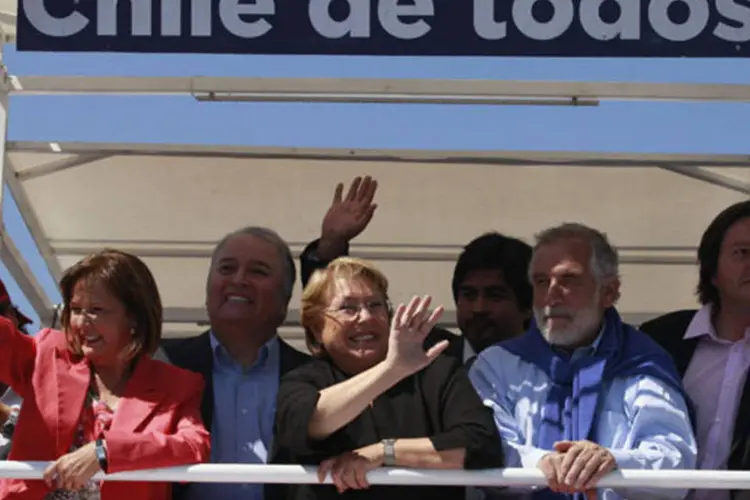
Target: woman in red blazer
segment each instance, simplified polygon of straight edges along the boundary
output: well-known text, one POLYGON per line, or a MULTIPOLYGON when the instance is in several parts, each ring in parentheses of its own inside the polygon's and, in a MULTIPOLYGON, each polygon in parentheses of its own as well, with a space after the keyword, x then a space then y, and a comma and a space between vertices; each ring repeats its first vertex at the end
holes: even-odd
POLYGON ((11 386, 23 399, 9 460, 52 462, 44 473, 44 480, 5 480, 0 483, 0 497, 4 500, 167 500, 171 493, 169 483, 91 481, 92 476, 102 469, 105 473, 191 464, 208 460, 210 452, 210 437, 203 425, 199 410, 203 388, 201 376, 150 358, 161 336, 162 307, 155 281, 144 263, 132 255, 114 250, 105 250, 84 259, 66 271, 60 282, 64 308, 61 318, 63 331, 45 329, 33 337, 19 333, 8 319, 0 318, 0 381, 11 386))

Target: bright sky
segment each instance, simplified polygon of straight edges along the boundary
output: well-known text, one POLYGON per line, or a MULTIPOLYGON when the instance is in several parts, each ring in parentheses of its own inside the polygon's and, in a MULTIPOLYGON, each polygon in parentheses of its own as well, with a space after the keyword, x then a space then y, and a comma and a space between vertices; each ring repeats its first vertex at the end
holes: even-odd
MULTIPOLYGON (((187 97, 69 97, 16 97, 11 100, 9 134, 11 140, 195 143, 263 146, 411 148, 444 149, 570 150, 663 153, 750 153, 750 104, 664 103, 606 103, 594 108, 551 107, 467 106, 351 104, 307 104, 199 103, 187 97)), ((480 58, 421 58, 161 55, 17 53, 12 47, 5 50, 5 62, 12 75, 338 77, 421 78, 718 83, 750 84, 750 65, 743 59, 723 60, 480 58)), ((56 289, 31 241, 6 190, 3 208, 6 228, 49 293, 57 297, 56 289)), ((3 267, 0 273, 14 299, 29 316, 31 309, 3 267)))

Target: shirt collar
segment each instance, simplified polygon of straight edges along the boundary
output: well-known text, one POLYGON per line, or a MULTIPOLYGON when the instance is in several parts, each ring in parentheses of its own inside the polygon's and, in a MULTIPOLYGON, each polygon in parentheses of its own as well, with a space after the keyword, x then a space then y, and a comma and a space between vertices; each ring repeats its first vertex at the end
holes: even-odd
POLYGON ((713 339, 717 339, 718 338, 712 322, 713 308, 710 304, 707 304, 702 307, 693 317, 684 335, 683 339, 692 339, 707 336, 713 339))
MULTIPOLYGON (((279 345, 278 335, 274 335, 270 340, 263 345, 259 351, 257 360, 251 368, 266 368, 270 364, 274 364, 274 360, 278 359, 279 345)), ((230 366, 235 366, 238 364, 231 357, 226 349, 216 337, 212 331, 209 332, 210 343, 215 363, 225 367, 230 366)))
POLYGON ((472 358, 477 355, 476 354, 470 343, 465 337, 464 339, 463 346, 464 344, 463 353, 463 360, 464 364, 468 362, 471 358, 472 358))

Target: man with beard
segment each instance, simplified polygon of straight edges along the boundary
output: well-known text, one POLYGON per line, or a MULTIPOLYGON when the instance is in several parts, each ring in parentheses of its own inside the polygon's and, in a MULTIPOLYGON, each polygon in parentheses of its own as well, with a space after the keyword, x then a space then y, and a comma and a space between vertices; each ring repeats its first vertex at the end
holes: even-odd
POLYGON ((645 334, 622 322, 615 306, 620 294, 618 255, 603 233, 580 224, 565 224, 545 230, 537 236, 529 273, 533 289, 534 321, 524 335, 485 349, 470 369, 471 380, 486 405, 492 409, 503 441, 507 467, 538 467, 548 480, 548 488, 525 492, 528 498, 569 498, 566 494, 575 493, 575 498, 683 498, 687 492, 662 489, 597 489, 598 480, 614 469, 693 469, 696 463, 697 449, 681 379, 669 355, 645 334))
MULTIPOLYGON (((470 242, 463 250, 454 269, 452 284, 458 326, 462 335, 458 336, 442 328, 434 328, 426 340, 426 349, 446 338, 450 343, 444 354, 460 359, 464 363, 471 363, 478 352, 493 344, 522 334, 530 321, 532 291, 527 275, 532 248, 522 241, 493 232, 481 236, 470 242)), ((337 257, 348 255, 350 241, 363 232, 370 222, 377 206, 373 202, 378 183, 370 177, 358 178, 351 183, 347 195, 343 195, 343 183, 336 187, 333 201, 323 219, 321 237, 308 245, 300 257, 303 288, 314 271, 325 266, 337 257)))

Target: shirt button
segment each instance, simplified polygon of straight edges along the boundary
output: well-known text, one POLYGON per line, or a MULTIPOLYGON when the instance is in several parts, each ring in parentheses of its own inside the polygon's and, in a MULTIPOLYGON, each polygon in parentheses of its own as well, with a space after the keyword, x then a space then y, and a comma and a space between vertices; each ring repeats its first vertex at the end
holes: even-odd
POLYGON ((243 408, 241 410, 241 414, 244 415, 246 415, 248 411, 247 409, 243 408))

